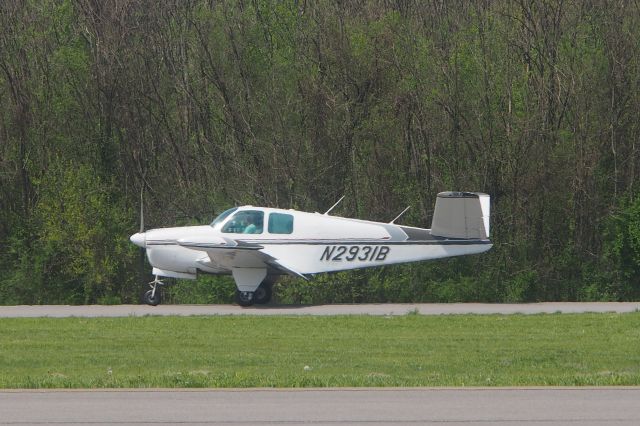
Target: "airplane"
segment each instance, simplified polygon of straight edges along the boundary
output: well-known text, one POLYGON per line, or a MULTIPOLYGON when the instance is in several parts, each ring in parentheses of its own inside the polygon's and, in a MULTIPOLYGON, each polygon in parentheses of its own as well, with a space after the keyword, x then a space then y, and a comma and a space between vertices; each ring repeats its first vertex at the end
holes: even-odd
POLYGON ((323 214, 273 208, 248 206, 235 207, 223 212, 209 225, 152 229, 132 235, 130 241, 145 250, 155 278, 142 300, 155 307, 161 300, 159 288, 165 284, 160 278, 196 279, 200 273, 232 275, 236 285, 236 302, 242 307, 268 303, 272 296, 272 286, 280 275, 289 275, 307 280, 315 274, 381 266, 487 252, 493 245, 489 239, 490 198, 488 194, 473 192, 440 192, 437 197, 430 229, 399 225, 395 223, 409 208, 387 223, 333 216, 328 213, 340 203, 341 199, 323 214))

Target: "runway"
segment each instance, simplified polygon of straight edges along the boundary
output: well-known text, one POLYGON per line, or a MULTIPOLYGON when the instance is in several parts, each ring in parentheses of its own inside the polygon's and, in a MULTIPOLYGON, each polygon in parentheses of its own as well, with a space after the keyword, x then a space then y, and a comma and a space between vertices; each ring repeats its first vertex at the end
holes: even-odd
POLYGON ((450 304, 347 304, 302 306, 296 305, 270 305, 245 308, 234 305, 160 305, 155 307, 144 305, 95 305, 73 306, 66 305, 0 306, 0 318, 37 317, 100 317, 175 316, 253 315, 308 315, 312 316, 335 315, 372 315, 389 316, 413 314, 428 315, 487 314, 541 314, 564 313, 585 313, 589 312, 600 313, 627 313, 640 311, 640 302, 594 302, 584 303, 555 302, 551 303, 505 304, 454 303, 450 304))
POLYGON ((178 390, 8 391, 0 392, 0 425, 80 424, 103 425, 135 424, 140 425, 174 424, 191 425, 262 425, 269 424, 304 425, 339 425, 434 424, 459 425, 497 424, 558 425, 640 425, 640 388, 534 388, 522 389, 488 388, 451 389, 447 388, 399 389, 363 389, 266 390, 262 389, 236 390, 178 390))

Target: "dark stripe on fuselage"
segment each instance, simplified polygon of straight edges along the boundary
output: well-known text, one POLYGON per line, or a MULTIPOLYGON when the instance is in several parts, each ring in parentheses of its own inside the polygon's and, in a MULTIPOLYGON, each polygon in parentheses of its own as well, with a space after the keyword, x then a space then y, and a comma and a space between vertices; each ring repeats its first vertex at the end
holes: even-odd
MULTIPOLYGON (((362 240, 357 241, 353 240, 260 240, 242 241, 250 244, 271 245, 482 245, 493 244, 490 240, 446 239, 435 239, 433 240, 422 240, 390 241, 384 240, 380 241, 362 240)), ((262 247, 237 245, 238 246, 219 246, 200 244, 185 244, 180 246, 187 247, 238 250, 257 250, 262 247)), ((146 246, 180 245, 175 242, 170 242, 166 241, 158 242, 147 241, 146 246)))
POLYGON ((146 240, 146 246, 153 245, 177 245, 177 242, 174 240, 146 240))
POLYGON ((420 228, 416 228, 406 227, 400 226, 400 228, 407 236, 409 240, 426 241, 434 239, 429 230, 420 228))
POLYGON ((481 245, 494 244, 488 240, 455 240, 409 241, 411 240, 403 241, 346 241, 342 240, 322 241, 272 241, 264 240, 259 243, 265 245, 386 245, 439 245, 481 245))

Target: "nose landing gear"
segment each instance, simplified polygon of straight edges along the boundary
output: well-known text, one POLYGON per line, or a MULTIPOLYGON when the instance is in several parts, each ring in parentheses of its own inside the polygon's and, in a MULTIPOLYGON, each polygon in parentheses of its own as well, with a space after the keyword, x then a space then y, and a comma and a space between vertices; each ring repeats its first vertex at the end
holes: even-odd
POLYGON ((151 306, 157 306, 161 301, 161 293, 160 288, 166 284, 160 280, 156 274, 154 281, 149 283, 151 290, 146 291, 143 297, 143 302, 151 306))

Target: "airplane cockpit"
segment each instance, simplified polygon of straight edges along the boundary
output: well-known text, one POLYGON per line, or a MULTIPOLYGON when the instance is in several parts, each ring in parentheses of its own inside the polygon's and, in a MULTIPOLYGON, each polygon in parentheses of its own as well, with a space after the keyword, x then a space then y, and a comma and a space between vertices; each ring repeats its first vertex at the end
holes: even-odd
POLYGON ((241 234, 261 234, 264 232, 265 216, 268 216, 267 221, 268 223, 267 230, 269 234, 293 234, 293 227, 294 217, 290 214, 258 209, 240 209, 235 207, 220 214, 210 225, 215 228, 220 228, 220 232, 224 233, 241 234))
POLYGON ((229 221, 224 224, 221 230, 222 233, 258 234, 263 233, 264 213, 265 212, 257 210, 242 210, 234 214, 229 221))

